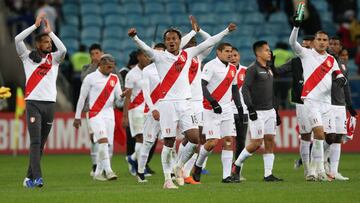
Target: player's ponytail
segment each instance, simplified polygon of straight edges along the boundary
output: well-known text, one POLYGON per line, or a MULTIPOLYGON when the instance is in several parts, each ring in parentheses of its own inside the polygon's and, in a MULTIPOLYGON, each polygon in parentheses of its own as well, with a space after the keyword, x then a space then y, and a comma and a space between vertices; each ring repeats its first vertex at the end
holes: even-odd
POLYGON ((29 54, 29 58, 35 63, 40 63, 42 59, 41 55, 40 54, 37 50, 32 50, 29 54))

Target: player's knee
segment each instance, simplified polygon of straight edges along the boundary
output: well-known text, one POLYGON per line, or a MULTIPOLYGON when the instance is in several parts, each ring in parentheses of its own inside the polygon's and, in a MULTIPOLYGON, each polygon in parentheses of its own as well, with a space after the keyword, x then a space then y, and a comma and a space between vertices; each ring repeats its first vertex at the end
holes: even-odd
POLYGON ((175 137, 170 137, 172 138, 164 138, 164 145, 167 147, 172 148, 174 145, 175 141, 175 137))
POLYGON ((108 139, 106 138, 102 138, 98 139, 98 141, 99 144, 105 143, 108 143, 108 139))
POLYGON ((188 141, 195 144, 199 144, 199 136, 193 135, 187 137, 188 141))
POLYGON ((209 139, 208 141, 207 139, 206 146, 207 144, 207 149, 211 150, 217 145, 218 141, 218 139, 209 139))
POLYGON ((341 143, 342 141, 342 137, 343 139, 344 134, 336 134, 335 138, 334 143, 341 143))
POLYGON ((138 143, 142 143, 143 141, 143 135, 141 134, 137 134, 135 137, 135 141, 138 143))
POLYGON ((327 135, 326 133, 325 139, 328 144, 331 144, 335 142, 336 138, 336 134, 332 133, 328 133, 327 135))

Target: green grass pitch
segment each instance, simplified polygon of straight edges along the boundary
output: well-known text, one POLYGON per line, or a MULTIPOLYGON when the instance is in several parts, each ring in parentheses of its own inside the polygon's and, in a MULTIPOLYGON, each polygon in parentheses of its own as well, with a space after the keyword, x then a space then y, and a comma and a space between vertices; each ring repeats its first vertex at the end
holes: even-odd
POLYGON ((160 163, 160 155, 155 156, 150 165, 157 173, 153 176, 148 178, 149 182, 144 184, 137 183, 137 179, 127 173, 127 166, 123 154, 116 154, 113 158, 113 168, 119 176, 118 180, 110 182, 96 182, 89 176, 90 166, 90 157, 86 155, 46 155, 42 161, 43 176, 45 184, 44 188, 28 189, 22 187, 22 182, 26 171, 28 156, 20 156, 16 157, 0 155, 0 203, 17 202, 106 202, 194 202, 261 202, 265 203, 272 202, 280 203, 285 202, 293 203, 298 202, 303 202, 307 203, 314 202, 318 203, 323 202, 360 202, 360 154, 343 154, 341 158, 340 170, 343 175, 350 177, 350 181, 344 182, 337 181, 329 182, 305 182, 303 176, 303 170, 293 170, 293 164, 298 155, 292 154, 277 154, 275 160, 274 175, 284 178, 285 182, 275 183, 263 183, 263 165, 262 156, 257 154, 246 161, 243 173, 247 180, 238 184, 221 184, 222 168, 219 154, 212 154, 209 158, 207 168, 211 173, 207 175, 202 175, 202 185, 186 185, 176 190, 162 190, 163 176, 160 163))

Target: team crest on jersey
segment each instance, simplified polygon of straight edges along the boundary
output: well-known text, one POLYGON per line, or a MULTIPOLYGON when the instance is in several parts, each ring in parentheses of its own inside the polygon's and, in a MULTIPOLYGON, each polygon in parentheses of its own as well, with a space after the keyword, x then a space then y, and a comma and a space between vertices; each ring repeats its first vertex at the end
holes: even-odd
POLYGON ((110 86, 113 87, 115 86, 115 81, 114 80, 110 80, 110 86))
POLYGON ((330 60, 327 60, 326 63, 327 66, 330 67, 332 66, 332 64, 330 60))
POLYGON ((34 118, 36 117, 30 117, 30 123, 34 123, 36 119, 34 118))
POLYGON ((239 74, 239 80, 243 81, 245 77, 245 74, 239 74))
POLYGON ((195 58, 193 58, 192 61, 194 63, 198 63, 198 60, 195 58))
POLYGON ((231 70, 231 76, 234 77, 235 75, 235 71, 233 70, 231 70))

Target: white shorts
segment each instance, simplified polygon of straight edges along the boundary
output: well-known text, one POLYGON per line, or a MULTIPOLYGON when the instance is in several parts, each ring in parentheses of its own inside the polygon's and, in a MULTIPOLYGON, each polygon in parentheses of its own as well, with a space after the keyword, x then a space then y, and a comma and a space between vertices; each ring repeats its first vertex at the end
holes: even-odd
POLYGON ((260 110, 256 111, 257 113, 257 120, 253 121, 249 118, 249 123, 250 135, 251 139, 260 139, 264 138, 264 135, 267 134, 272 135, 276 135, 276 114, 275 109, 272 109, 268 110, 260 110))
POLYGON ((233 113, 231 106, 230 107, 222 109, 222 113, 221 114, 217 114, 212 111, 214 110, 207 110, 205 109, 203 114, 204 116, 204 121, 203 132, 206 136, 206 139, 218 139, 222 138, 226 136, 236 136, 236 132, 233 113))
POLYGON ((108 143, 111 145, 113 145, 114 135, 114 131, 115 123, 114 119, 103 117, 96 115, 98 116, 93 117, 89 119, 89 123, 94 132, 93 131, 94 135, 93 138, 95 143, 96 142, 100 139, 104 138, 108 138, 108 143))
POLYGON ((192 108, 191 102, 188 100, 174 101, 161 100, 163 101, 159 101, 159 106, 158 106, 160 114, 160 125, 161 131, 163 138, 176 137, 177 133, 177 127, 179 127, 180 132, 183 133, 190 129, 196 129, 198 128, 195 116, 194 117, 194 112, 192 108))
POLYGON ((191 101, 195 116, 198 126, 203 126, 204 121, 203 120, 203 113, 204 109, 203 106, 203 102, 201 101, 191 101))
POLYGON ((136 108, 128 111, 129 126, 130 128, 131 136, 134 137, 139 134, 141 134, 143 133, 144 125, 144 115, 143 108, 136 108))
POLYGON ((306 98, 304 101, 305 116, 306 114, 309 123, 312 128, 319 126, 323 126, 324 130, 324 132, 331 133, 335 133, 335 127, 334 129, 335 123, 334 116, 333 116, 331 104, 306 98))
POLYGON ((153 117, 151 113, 150 113, 145 116, 144 128, 143 135, 143 137, 144 141, 151 142, 155 142, 155 141, 158 137, 160 134, 160 125, 159 121, 156 121, 153 117))
POLYGON ((296 104, 296 114, 297 120, 299 127, 300 134, 307 134, 312 132, 312 127, 307 116, 304 105, 302 104, 296 104))
POLYGON ((346 108, 347 107, 343 106, 332 105, 332 110, 334 118, 335 130, 336 134, 347 134, 346 121, 346 108))

